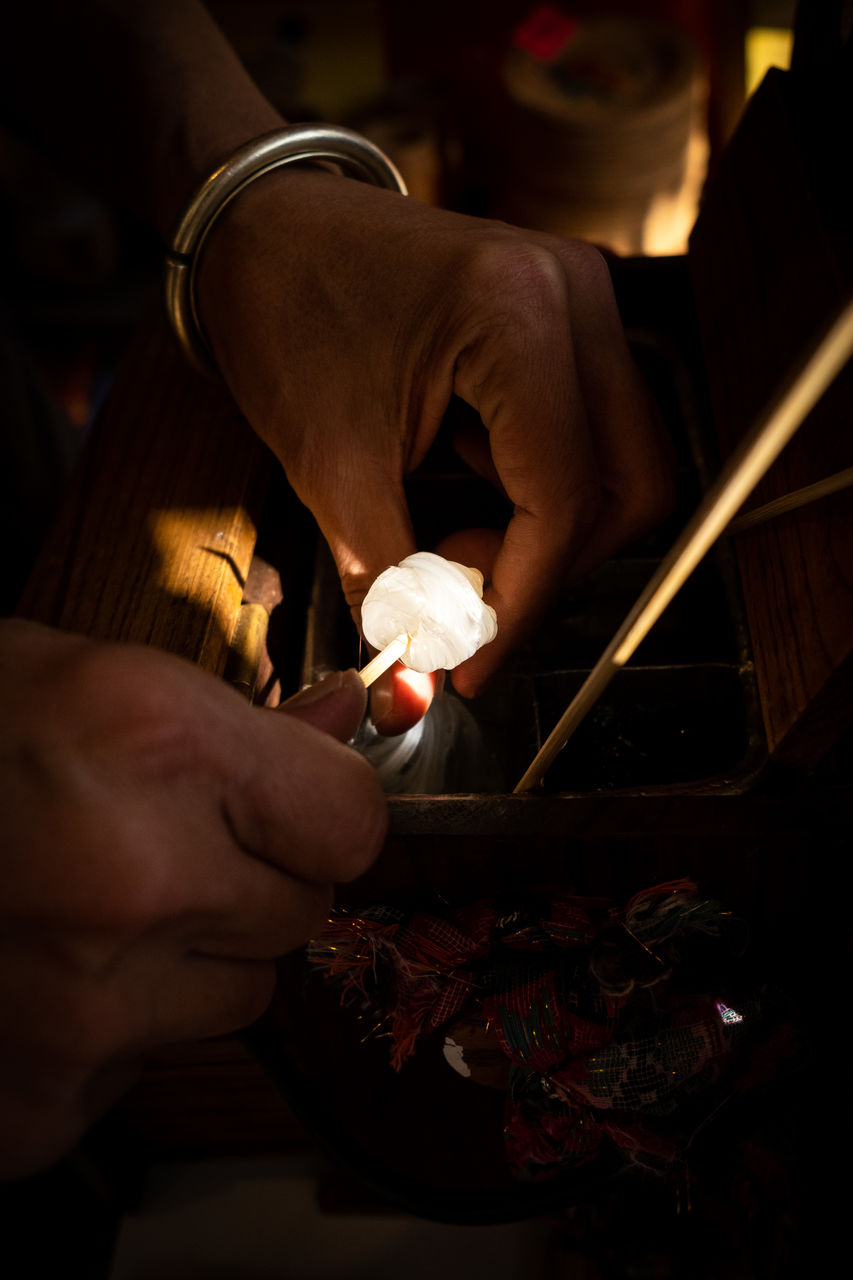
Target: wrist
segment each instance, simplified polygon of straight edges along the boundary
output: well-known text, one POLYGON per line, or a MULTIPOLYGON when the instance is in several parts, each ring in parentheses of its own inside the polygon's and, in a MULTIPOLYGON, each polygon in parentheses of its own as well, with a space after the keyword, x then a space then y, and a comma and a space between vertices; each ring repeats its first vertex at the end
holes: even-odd
POLYGON ((196 297, 196 273, 208 236, 225 211, 245 190, 283 167, 306 162, 334 162, 349 177, 405 195, 406 187, 398 171, 380 149, 357 133, 342 127, 306 124, 282 128, 243 145, 210 174, 189 200, 170 243, 166 261, 166 304, 172 328, 191 362, 201 369, 213 367, 212 354, 200 321, 196 297))
POLYGON ((227 119, 213 126, 206 124, 196 128, 192 116, 181 121, 174 132, 152 157, 153 169, 151 181, 152 198, 152 220, 168 245, 170 243, 182 214, 193 194, 211 173, 215 172, 239 148, 251 140, 287 126, 287 122, 258 94, 258 101, 241 104, 240 110, 228 112, 227 119))

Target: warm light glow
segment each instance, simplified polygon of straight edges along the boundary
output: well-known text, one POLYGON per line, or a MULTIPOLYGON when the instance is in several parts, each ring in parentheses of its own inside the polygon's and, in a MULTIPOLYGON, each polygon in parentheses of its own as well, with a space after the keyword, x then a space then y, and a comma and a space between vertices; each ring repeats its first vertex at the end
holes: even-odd
POLYGON ((785 70, 789 69, 793 45, 793 33, 790 29, 764 26, 757 26, 747 29, 745 41, 745 88, 747 97, 753 93, 771 67, 775 67, 785 70))
POLYGON ((431 673, 423 673, 403 667, 394 673, 394 679, 395 685, 403 684, 418 698, 428 705, 432 697, 433 691, 433 682, 431 673))
POLYGON ((156 556, 156 565, 151 567, 153 579, 168 597, 211 613, 212 622, 220 627, 224 635, 230 635, 236 610, 242 598, 247 561, 245 540, 240 538, 240 529, 245 523, 245 515, 239 508, 207 509, 180 509, 152 510, 146 519, 147 533, 156 556))
POLYGON ((652 199, 642 225, 642 253, 647 256, 664 256, 686 253, 690 234, 697 216, 702 189, 706 178, 709 154, 709 142, 704 124, 698 117, 693 123, 687 148, 684 179, 676 191, 658 191, 652 199))

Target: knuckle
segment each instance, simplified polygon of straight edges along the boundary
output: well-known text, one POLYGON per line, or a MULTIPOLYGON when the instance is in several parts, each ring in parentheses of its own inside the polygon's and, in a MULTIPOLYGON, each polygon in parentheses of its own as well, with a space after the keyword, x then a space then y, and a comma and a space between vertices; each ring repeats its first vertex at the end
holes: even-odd
POLYGON ((511 308, 514 316, 523 322, 530 314, 538 316, 543 313, 566 312, 568 291, 565 269, 556 254, 543 246, 515 236, 486 239, 472 251, 468 274, 469 283, 477 296, 487 296, 501 307, 511 308))
POLYGON ((612 277, 606 258, 596 246, 582 241, 572 241, 569 250, 570 271, 572 279, 575 283, 590 292, 597 293, 606 292, 609 296, 612 292, 612 277))
POLYGON ((180 690, 182 671, 176 667, 177 660, 156 652, 132 646, 97 644, 78 649, 56 678, 59 685, 57 694, 66 714, 75 726, 80 740, 104 747, 111 752, 131 752, 163 749, 178 737, 185 746, 193 721, 185 715, 180 690))

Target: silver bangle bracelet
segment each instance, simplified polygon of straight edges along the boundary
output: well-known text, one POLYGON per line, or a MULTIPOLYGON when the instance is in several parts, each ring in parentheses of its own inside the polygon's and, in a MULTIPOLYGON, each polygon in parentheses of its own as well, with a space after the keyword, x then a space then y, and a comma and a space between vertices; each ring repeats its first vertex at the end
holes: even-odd
POLYGON ((354 131, 338 126, 303 124, 283 128, 250 141, 241 146, 209 176, 192 197, 184 211, 166 255, 165 290, 167 311, 172 328, 187 356, 196 367, 207 372, 215 369, 215 363, 198 315, 195 294, 196 269, 202 247, 218 217, 233 199, 253 181, 276 168, 299 161, 320 160, 334 161, 346 175, 404 195, 408 193, 400 173, 384 153, 370 141, 354 131))

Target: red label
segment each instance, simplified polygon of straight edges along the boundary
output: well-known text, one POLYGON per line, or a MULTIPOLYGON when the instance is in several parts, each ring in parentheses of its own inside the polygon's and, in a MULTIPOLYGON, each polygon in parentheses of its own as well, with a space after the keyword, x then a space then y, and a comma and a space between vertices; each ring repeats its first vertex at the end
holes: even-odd
POLYGON ((573 37, 578 25, 576 20, 567 16, 551 6, 543 5, 536 8, 513 32, 513 43, 538 61, 549 62, 555 59, 573 37))

